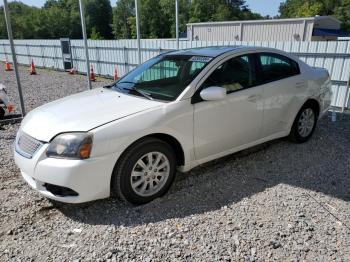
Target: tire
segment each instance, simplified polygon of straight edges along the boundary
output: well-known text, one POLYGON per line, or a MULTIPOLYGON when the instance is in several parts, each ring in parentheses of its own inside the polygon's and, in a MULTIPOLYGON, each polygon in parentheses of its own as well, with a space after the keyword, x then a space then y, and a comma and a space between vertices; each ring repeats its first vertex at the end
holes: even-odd
POLYGON ((112 195, 116 196, 123 200, 137 205, 149 202, 165 194, 169 189, 174 180, 176 172, 176 158, 173 149, 165 142, 161 140, 153 138, 147 138, 133 144, 121 157, 117 163, 112 174, 111 187, 112 195))
POLYGON ((3 119, 5 114, 5 110, 1 107, 0 108, 0 120, 2 120, 3 119))
POLYGON ((296 117, 294 121, 289 135, 289 139, 294 142, 297 143, 303 143, 309 140, 313 134, 317 123, 318 116, 318 112, 315 106, 311 103, 307 103, 301 108, 296 117))

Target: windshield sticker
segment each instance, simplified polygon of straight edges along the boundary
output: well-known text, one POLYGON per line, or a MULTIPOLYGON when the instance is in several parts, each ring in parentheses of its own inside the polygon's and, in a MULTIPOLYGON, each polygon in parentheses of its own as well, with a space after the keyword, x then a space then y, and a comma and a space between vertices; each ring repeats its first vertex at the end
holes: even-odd
POLYGON ((212 58, 213 57, 196 56, 194 56, 190 58, 189 61, 194 62, 205 62, 205 63, 209 62, 212 58))

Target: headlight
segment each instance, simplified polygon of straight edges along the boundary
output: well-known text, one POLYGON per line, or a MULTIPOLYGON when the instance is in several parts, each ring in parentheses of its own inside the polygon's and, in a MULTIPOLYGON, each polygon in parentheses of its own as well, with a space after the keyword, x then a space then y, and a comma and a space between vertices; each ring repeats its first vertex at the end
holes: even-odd
POLYGON ((54 138, 50 144, 46 153, 47 157, 59 158, 82 159, 86 159, 90 157, 90 153, 92 148, 93 136, 91 133, 81 133, 78 132, 74 133, 67 133, 61 134, 54 138))

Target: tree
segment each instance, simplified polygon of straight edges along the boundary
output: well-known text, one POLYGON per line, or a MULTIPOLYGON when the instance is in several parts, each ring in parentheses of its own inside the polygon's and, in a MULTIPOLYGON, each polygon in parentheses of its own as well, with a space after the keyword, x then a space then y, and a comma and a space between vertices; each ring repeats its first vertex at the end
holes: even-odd
POLYGON ((168 24, 169 26, 168 19, 162 11, 161 9, 160 0, 142 0, 140 8, 140 26, 142 29, 142 38, 160 38, 169 37, 169 28, 167 28, 168 24))
POLYGON ((259 15, 251 12, 247 6, 244 0, 193 0, 191 4, 190 15, 190 22, 195 22, 218 21, 237 20, 256 19, 263 18, 259 15))
POLYGON ((121 38, 127 39, 132 37, 132 31, 131 26, 129 22, 130 18, 134 16, 134 0, 121 0, 117 1, 116 6, 113 11, 113 23, 112 27, 114 36, 118 39, 121 38))
MULTIPOLYGON (((39 38, 56 39, 62 37, 68 37, 74 39, 82 39, 82 34, 80 13, 78 0, 47 0, 42 8, 32 7, 16 1, 10 3, 11 16, 14 36, 16 38, 39 38)), ((116 6, 113 10, 109 0, 84 0, 86 10, 85 10, 87 33, 91 39, 109 39, 113 37, 126 39, 136 37, 136 29, 134 0, 116 0, 116 6)), ((262 17, 258 14, 252 13, 245 3, 245 0, 179 0, 179 29, 181 33, 187 31, 186 24, 190 22, 219 21, 228 20, 251 19, 258 19, 262 17)), ((144 38, 168 38, 175 37, 175 0, 142 0, 140 3, 140 18, 141 36, 144 38)), ((7 38, 7 34, 3 12, 0 12, 0 37, 7 38)), ((325 10, 330 10, 332 6, 332 0, 322 0, 328 3, 321 7, 325 10)), ((347 17, 347 9, 338 9, 339 16, 347 17)), ((301 0, 287 0, 287 2, 299 1, 301 0)), ((350 1, 348 0, 338 0, 341 1, 350 1)))
POLYGON ((350 0, 343 0, 342 3, 342 4, 335 8, 335 12, 334 15, 343 22, 342 27, 344 28, 342 29, 349 30, 350 32, 350 0))
MULTIPOLYGON (((160 0, 161 11, 164 15, 165 18, 166 16, 166 23, 165 28, 166 32, 165 37, 175 37, 176 34, 175 29, 175 22, 176 24, 175 17, 175 1, 173 0, 160 0)), ((184 33, 187 29, 186 24, 187 24, 189 20, 189 16, 190 2, 187 0, 179 0, 179 31, 184 33)))
POLYGON ((338 18, 342 23, 343 28, 350 28, 350 0, 287 0, 281 4, 279 10, 281 19, 282 18, 305 17, 309 17, 317 15, 332 15, 338 18))
POLYGON ((94 35, 98 34, 101 38, 108 39, 112 38, 112 30, 111 26, 112 22, 112 9, 111 4, 109 0, 86 0, 86 7, 85 5, 86 13, 86 20, 87 34, 91 36, 93 28, 95 29, 94 35))
MULTIPOLYGON (((47 0, 43 8, 45 13, 43 19, 50 22, 48 25, 43 23, 43 27, 48 26, 46 25, 55 27, 55 32, 50 32, 49 35, 55 38, 61 37, 82 38, 81 23, 79 4, 79 0, 47 0), (61 30, 59 31, 60 26, 61 30)), ((85 4, 85 10, 87 33, 89 37, 94 32, 94 37, 105 38, 107 39, 112 38, 111 26, 112 20, 112 8, 109 0, 84 0, 85 4), (93 27, 95 31, 92 33, 93 27)))

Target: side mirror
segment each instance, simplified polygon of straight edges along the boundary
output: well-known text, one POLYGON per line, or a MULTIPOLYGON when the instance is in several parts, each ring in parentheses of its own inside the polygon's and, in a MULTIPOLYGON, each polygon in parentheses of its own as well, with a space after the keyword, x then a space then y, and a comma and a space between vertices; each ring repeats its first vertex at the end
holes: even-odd
POLYGON ((203 100, 208 101, 222 100, 223 99, 226 97, 226 89, 221 87, 216 86, 212 86, 204 89, 200 92, 200 96, 203 100))

